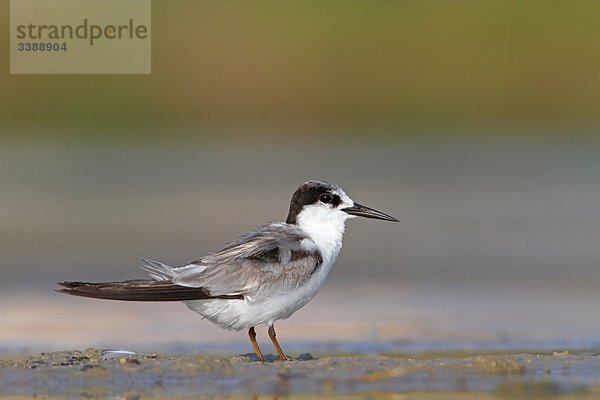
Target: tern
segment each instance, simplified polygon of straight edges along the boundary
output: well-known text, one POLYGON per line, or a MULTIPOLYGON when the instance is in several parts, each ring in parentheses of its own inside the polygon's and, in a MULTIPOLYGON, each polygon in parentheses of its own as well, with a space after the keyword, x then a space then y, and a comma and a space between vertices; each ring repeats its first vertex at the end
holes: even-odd
POLYGON ((86 282, 59 282, 62 287, 58 292, 78 296, 102 299, 129 301, 183 301, 189 308, 223 329, 238 331, 246 329, 258 360, 264 363, 264 358, 256 340, 255 326, 267 325, 268 334, 281 361, 288 360, 277 341, 274 325, 276 321, 287 318, 309 302, 322 287, 341 249, 346 220, 357 216, 388 221, 399 222, 396 218, 355 202, 338 186, 324 181, 312 180, 301 185, 292 196, 286 221, 265 224, 226 245, 218 252, 209 254, 179 267, 174 267, 155 261, 143 259, 141 268, 147 272, 152 279, 94 283, 86 282))

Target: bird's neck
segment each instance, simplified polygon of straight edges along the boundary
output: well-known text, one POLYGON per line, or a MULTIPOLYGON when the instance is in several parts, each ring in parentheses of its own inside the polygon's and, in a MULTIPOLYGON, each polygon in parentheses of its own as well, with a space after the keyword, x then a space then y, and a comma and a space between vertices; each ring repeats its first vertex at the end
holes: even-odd
POLYGON ((299 228, 303 230, 316 245, 323 256, 324 261, 334 262, 341 249, 345 227, 345 221, 338 218, 332 219, 322 219, 318 220, 311 218, 304 218, 300 216, 298 223, 299 228))

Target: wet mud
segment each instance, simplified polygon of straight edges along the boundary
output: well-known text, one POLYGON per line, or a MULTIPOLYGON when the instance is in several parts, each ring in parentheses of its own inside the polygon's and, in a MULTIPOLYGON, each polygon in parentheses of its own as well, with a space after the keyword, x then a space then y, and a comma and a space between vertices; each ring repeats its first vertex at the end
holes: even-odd
POLYGON ((473 396, 480 398, 596 398, 600 395, 600 355, 591 352, 538 354, 534 353, 508 354, 424 354, 414 357, 407 355, 365 356, 316 356, 304 354, 287 362, 278 362, 275 356, 268 356, 266 363, 259 363, 253 354, 234 356, 200 355, 127 354, 88 349, 81 351, 50 352, 30 355, 0 356, 0 398, 29 397, 57 398, 74 397, 101 398, 109 397, 130 398, 214 398, 278 398, 393 398, 399 394, 413 398, 431 399, 473 396))

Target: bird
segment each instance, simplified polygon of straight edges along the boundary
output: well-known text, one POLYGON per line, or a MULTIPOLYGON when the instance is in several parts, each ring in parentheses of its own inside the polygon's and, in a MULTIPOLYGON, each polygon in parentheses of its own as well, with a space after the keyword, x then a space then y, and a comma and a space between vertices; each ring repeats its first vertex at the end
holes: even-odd
POLYGON ((322 180, 311 180, 299 186, 292 196, 286 222, 273 222, 262 225, 227 244, 221 250, 204 256, 178 267, 143 258, 141 268, 147 272, 151 279, 140 279, 117 282, 58 282, 61 287, 57 292, 89 298, 128 301, 182 301, 193 311, 222 328, 235 331, 248 330, 248 335, 258 360, 264 363, 264 358, 256 340, 255 326, 267 325, 268 333, 280 361, 288 360, 276 338, 275 322, 289 317, 312 299, 323 286, 341 250, 346 221, 351 218, 362 217, 395 222, 399 221, 394 217, 355 202, 338 186, 322 180))

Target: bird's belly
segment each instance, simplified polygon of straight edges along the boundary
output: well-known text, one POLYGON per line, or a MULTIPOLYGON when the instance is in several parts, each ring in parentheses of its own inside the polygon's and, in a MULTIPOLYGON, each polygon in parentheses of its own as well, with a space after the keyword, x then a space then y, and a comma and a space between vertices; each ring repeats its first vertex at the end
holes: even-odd
POLYGON ((297 290, 283 294, 274 295, 269 298, 247 298, 243 300, 223 300, 219 299, 190 301, 186 302, 187 306, 210 321, 225 329, 236 330, 246 329, 263 324, 272 324, 277 320, 287 318, 313 298, 317 291, 297 290))
POLYGON ((187 306, 210 321, 223 328, 236 331, 264 324, 272 324, 277 320, 288 318, 296 311, 308 303, 316 294, 323 285, 331 266, 327 266, 316 273, 309 281, 293 290, 262 297, 247 296, 244 300, 226 300, 222 299, 187 301, 187 306))

